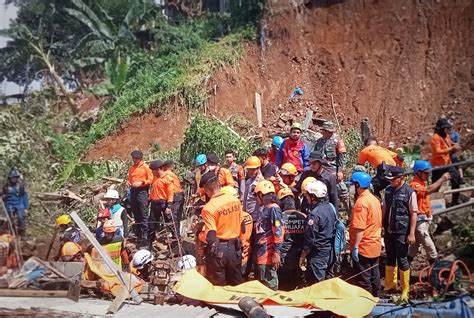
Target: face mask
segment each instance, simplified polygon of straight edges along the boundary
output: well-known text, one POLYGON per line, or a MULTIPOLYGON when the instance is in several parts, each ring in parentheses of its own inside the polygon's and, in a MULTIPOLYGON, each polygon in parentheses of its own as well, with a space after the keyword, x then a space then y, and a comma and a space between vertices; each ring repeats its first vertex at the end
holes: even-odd
POLYGON ((350 193, 353 195, 357 194, 356 193, 356 190, 354 185, 351 185, 349 189, 350 193))

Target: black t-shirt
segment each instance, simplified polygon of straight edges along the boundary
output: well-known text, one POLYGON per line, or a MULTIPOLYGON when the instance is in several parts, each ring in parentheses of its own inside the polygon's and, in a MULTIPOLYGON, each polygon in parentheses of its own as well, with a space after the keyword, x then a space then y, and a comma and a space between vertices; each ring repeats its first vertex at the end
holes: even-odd
POLYGON ((272 163, 269 162, 264 166, 260 168, 261 172, 263 176, 266 180, 274 176, 276 176, 277 170, 277 166, 272 163))
POLYGON ((294 210, 287 210, 282 213, 284 225, 285 226, 284 239, 281 250, 281 257, 283 263, 296 262, 299 260, 303 246, 305 227, 306 215, 298 211, 294 210))

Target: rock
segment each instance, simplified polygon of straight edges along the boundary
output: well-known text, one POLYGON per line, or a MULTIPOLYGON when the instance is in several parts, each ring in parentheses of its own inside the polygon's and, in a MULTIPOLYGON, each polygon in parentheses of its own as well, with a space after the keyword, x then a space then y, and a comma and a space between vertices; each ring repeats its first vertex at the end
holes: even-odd
POLYGON ((434 238, 435 242, 436 247, 437 245, 438 250, 443 250, 452 247, 453 243, 453 235, 451 231, 452 230, 448 230, 443 232, 442 233, 434 238))
POLYGON ((383 76, 382 75, 382 72, 379 70, 378 70, 374 73, 379 77, 383 76))
POLYGON ((276 125, 276 127, 282 128, 285 127, 285 122, 280 119, 276 125))

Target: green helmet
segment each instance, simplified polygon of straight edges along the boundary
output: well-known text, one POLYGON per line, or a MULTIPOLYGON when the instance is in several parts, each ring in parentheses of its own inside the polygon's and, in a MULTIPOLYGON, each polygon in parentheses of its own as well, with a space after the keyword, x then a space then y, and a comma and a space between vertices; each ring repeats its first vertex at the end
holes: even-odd
POLYGON ((302 127, 302 125, 300 123, 296 122, 295 122, 291 125, 290 130, 290 131, 294 129, 297 129, 301 131, 303 130, 302 127))

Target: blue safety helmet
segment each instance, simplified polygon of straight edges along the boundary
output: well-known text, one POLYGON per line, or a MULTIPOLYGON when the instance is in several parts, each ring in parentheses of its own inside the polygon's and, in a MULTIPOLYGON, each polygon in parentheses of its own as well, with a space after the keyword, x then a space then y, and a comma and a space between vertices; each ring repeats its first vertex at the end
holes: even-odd
POLYGON ((201 154, 197 155, 197 156, 195 161, 197 166, 200 166, 206 164, 207 160, 207 158, 205 154, 201 154))
POLYGON ((358 172, 354 172, 351 177, 351 183, 353 183, 357 182, 361 188, 369 188, 371 183, 371 177, 368 173, 357 171, 358 172))
POLYGON ((274 136, 272 141, 272 145, 274 145, 278 150, 282 144, 284 140, 282 137, 277 135, 278 136, 274 136))
POLYGON ((16 170, 14 169, 10 171, 8 175, 8 178, 11 178, 15 177, 19 178, 20 176, 19 172, 16 170))
POLYGON ((416 160, 413 167, 413 173, 417 173, 419 171, 424 171, 429 172, 426 170, 431 170, 432 168, 432 166, 430 162, 423 160, 416 160))

